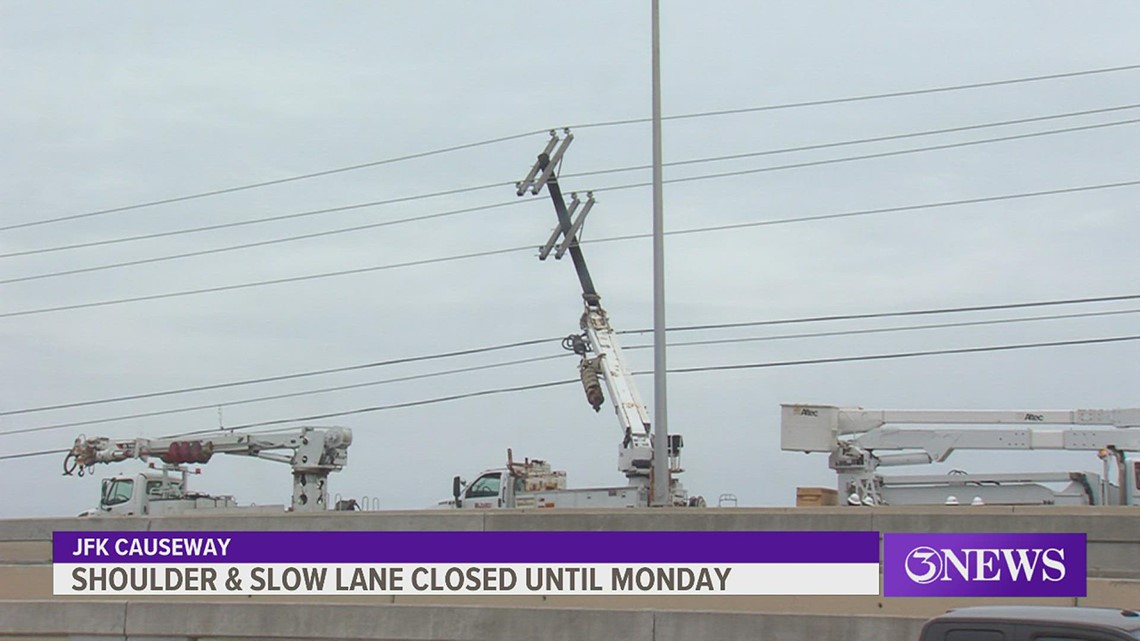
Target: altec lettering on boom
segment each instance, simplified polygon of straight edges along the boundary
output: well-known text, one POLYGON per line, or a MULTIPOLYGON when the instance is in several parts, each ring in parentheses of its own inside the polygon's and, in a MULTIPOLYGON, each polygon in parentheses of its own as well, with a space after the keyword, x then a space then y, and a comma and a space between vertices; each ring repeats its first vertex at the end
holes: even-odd
POLYGON ((122 557, 225 557, 231 541, 229 537, 161 537, 157 538, 121 538, 117 539, 103 538, 79 538, 72 556, 109 556, 113 554, 122 557))

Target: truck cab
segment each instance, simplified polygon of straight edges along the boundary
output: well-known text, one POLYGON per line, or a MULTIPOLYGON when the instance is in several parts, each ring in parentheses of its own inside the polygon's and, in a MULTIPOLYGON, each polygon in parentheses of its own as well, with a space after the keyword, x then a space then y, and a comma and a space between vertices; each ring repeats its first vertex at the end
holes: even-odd
POLYGON ((445 502, 450 507, 465 509, 490 509, 514 506, 515 491, 514 484, 507 469, 484 470, 472 483, 465 483, 459 476, 453 477, 453 500, 445 502))
POLYGON ((452 490, 453 500, 445 503, 450 507, 464 509, 487 509, 521 507, 554 507, 555 495, 566 490, 566 472, 556 471, 545 461, 528 459, 521 463, 516 463, 508 457, 508 467, 482 471, 470 484, 466 483, 458 476, 454 477, 452 490))
POLYGON ((185 491, 184 481, 164 474, 141 472, 136 474, 111 477, 103 480, 98 508, 85 511, 78 516, 112 515, 123 516, 141 516, 174 514, 196 509, 237 507, 236 501, 231 496, 212 496, 185 491))
POLYGON ((509 461, 508 467, 482 471, 471 483, 466 483, 458 476, 453 478, 452 499, 439 502, 436 507, 456 509, 544 508, 586 508, 643 507, 648 505, 647 488, 637 485, 580 489, 566 489, 566 472, 553 470, 546 461, 528 459, 521 463, 509 461))

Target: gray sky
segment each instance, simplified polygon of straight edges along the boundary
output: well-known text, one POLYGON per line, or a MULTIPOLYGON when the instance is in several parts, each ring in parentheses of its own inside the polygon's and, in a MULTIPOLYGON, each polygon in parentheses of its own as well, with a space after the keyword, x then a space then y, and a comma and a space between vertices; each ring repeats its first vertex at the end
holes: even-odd
MULTIPOLYGON (((439 2, 0 3, 0 145, 0 225, 12 225, 297 175, 549 128, 650 115, 649 2, 439 2)), ((0 318, 0 411, 198 386, 576 333, 581 304, 573 267, 522 252, 204 295, 0 318)), ((666 240, 668 324, 674 326, 1137 293, 1137 187, 673 237, 666 240)), ((682 115, 1140 64, 1140 6, 1130 2, 664 3, 662 20, 664 113, 682 115)), ((956 356, 670 375, 670 428, 685 435, 686 487, 711 499, 731 491, 743 505, 791 505, 797 485, 834 485, 825 458, 779 451, 779 403, 812 402, 880 408, 1134 407, 1140 348, 1132 342, 956 356)), ((1137 180, 1137 123, 1059 135, 666 185, 666 227, 676 230, 1137 180)), ((551 460, 576 486, 617 484, 617 423, 610 409, 592 413, 578 388, 568 386, 326 420, 355 430, 349 467, 332 478, 335 494, 376 497, 385 508, 419 508, 448 495, 451 477, 503 464, 506 453, 551 460)), ((208 256, 0 285, 0 314, 542 244, 555 221, 546 196, 520 205, 208 256)), ((1140 103, 1140 70, 936 94, 666 122, 665 161, 712 157, 1113 107, 1140 103)), ((227 195, 0 232, 3 254, 515 181, 524 175, 546 139, 541 133, 511 142, 227 195)), ((0 417, 0 431, 196 405, 218 405, 225 425, 326 413, 575 377, 576 358, 247 405, 235 400, 559 353, 556 339, 547 346, 140 401, 0 417)), ((1136 314, 994 326, 672 348, 668 363, 678 368, 1135 335, 1136 314)), ((177 254, 517 200, 506 187, 129 243, 0 259, 2 279, 177 254)), ((648 124, 578 129, 563 167, 565 191, 599 190, 585 240, 651 231, 649 189, 604 190, 650 180, 648 171, 576 177, 569 174, 650 163, 648 124)), ((616 329, 641 329, 652 325, 651 248, 648 239, 585 245, 584 252, 616 329)), ((814 161, 1138 118, 1138 109, 904 140, 667 168, 666 179, 814 161)), ((70 515, 95 504, 98 482, 59 476, 63 455, 6 461, 0 516, 70 515)), ((217 426, 218 409, 1 437, 0 453, 66 448, 77 435, 154 436, 217 426)), ((225 458, 207 465, 196 487, 260 503, 287 503, 290 483, 286 465, 225 458)), ((677 334, 677 341, 1138 308, 1126 302, 1061 309, 677 334)), ((970 469, 1100 469, 1093 455, 956 455, 952 466, 970 469)), ((651 350, 630 350, 633 367, 649 370, 651 350)), ((642 396, 652 409, 652 378, 640 377, 642 396)), ((99 467, 100 477, 142 466, 99 467)), ((647 344, 644 335, 623 337, 626 346, 647 344)))

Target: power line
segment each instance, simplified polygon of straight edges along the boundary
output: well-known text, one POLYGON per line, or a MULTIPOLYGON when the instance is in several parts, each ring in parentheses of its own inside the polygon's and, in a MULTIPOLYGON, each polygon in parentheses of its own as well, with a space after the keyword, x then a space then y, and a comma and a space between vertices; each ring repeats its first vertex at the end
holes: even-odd
MULTIPOLYGON (((508 181, 348 205, 259 218, 207 226, 80 243, 0 254, 0 258, 18 257, 67 250, 92 247, 242 226, 419 200, 448 195, 454 195, 514 185, 508 181)), ((670 167, 814 150, 988 128, 1139 108, 1139 103, 1112 107, 964 126, 818 144, 669 162, 664 165, 670 167)), ((650 165, 639 165, 566 174, 560 178, 592 176, 648 169, 650 165)), ((137 264, 143 264, 139 261, 34 276, 0 282, 0 284, 137 264)), ((202 253, 215 253, 259 245, 253 244, 208 250, 202 253)), ((263 243, 286 242, 308 238, 319 234, 288 237, 263 243)), ((322 233, 328 235, 370 228, 363 225, 322 233)), ((199 255, 192 253, 148 260, 148 262, 199 255)), ((802 164, 764 168, 764 172, 803 166, 802 164)), ((401 219, 400 223, 437 217, 429 215, 421 218, 401 219)), ((632 187, 627 185, 608 188, 612 190, 632 187)), ((1050 135, 1052 130, 1033 135, 1050 135)), ((826 162, 846 162, 844 158, 826 162)), ((974 141, 969 144, 981 144, 987 141, 974 141)), ((902 150, 912 154, 915 150, 902 150)), ((376 226, 396 223, 381 223, 376 226)))
POLYGON ((0 460, 7 460, 14 459, 29 458, 47 455, 67 453, 71 449, 58 449, 56 450, 46 450, 35 452, 30 452, 4 455, 0 455, 0 460))
MULTIPOLYGON (((481 347, 464 349, 425 355, 397 358, 348 366, 236 381, 232 382, 191 387, 93 400, 14 410, 0 412, 0 416, 7 416, 136 400, 256 384, 281 381, 334 373, 339 373, 388 366, 478 354, 545 343, 556 343, 561 339, 534 339, 481 347)), ((218 404, 214 403, 207 407, 213 407, 218 404)))
MULTIPOLYGON (((873 143, 960 132, 1080 116, 1113 112, 1140 108, 1140 104, 1129 104, 1105 108, 1023 118, 1011 120, 897 134, 776 149, 670 162, 664 163, 664 166, 672 167, 740 159, 762 156, 834 148, 853 145, 873 143)), ((560 176, 560 178, 572 178, 650 169, 652 165, 637 165, 624 167, 573 173, 560 176)))
MULTIPOLYGON (((936 87, 925 89, 900 91, 838 98, 796 102, 754 107, 701 112, 668 116, 664 116, 661 120, 677 120, 740 114, 767 111, 848 103, 890 98, 931 94, 1057 79, 1134 70, 1140 69, 1140 64, 1036 76, 1024 77, 1003 80, 936 87)), ((570 128, 579 129, 649 123, 651 118, 633 118, 629 119, 605 121, 575 125, 570 128)))
MULTIPOLYGON (((4 231, 151 207, 292 182, 346 172, 508 141, 545 133, 548 129, 540 129, 482 141, 332 169, 180 196, 113 208, 91 211, 54 218, 0 226, 0 231, 4 231)), ((1109 73, 1140 69, 1140 65, 1120 66, 965 84, 873 94, 722 110, 713 110, 666 116, 662 120, 681 120, 825 105, 948 92, 1109 73)), ((605 127, 651 122, 649 118, 603 121, 573 125, 577 129, 605 127)))
MULTIPOLYGON (((897 353, 758 363, 669 369, 669 373, 689 373, 731 370, 786 367, 808 365, 910 358, 928 356, 992 352, 1065 346, 1100 344, 1140 340, 1140 335, 1035 343, 897 353)), ((302 422, 425 405, 484 396, 546 388, 580 382, 578 378, 537 384, 499 388, 463 394, 459 394, 403 403, 375 406, 352 410, 243 424, 229 428, 235 430, 297 422, 302 422)), ((639 371, 633 375, 650 375, 652 371, 639 371)))
POLYGON ((439 377, 449 375, 517 365, 563 358, 565 354, 556 354, 501 362, 384 379, 374 381, 271 395, 218 403, 212 403, 161 410, 157 410, 103 418, 0 431, 0 436, 40 432, 160 416, 225 407, 313 395, 324 393, 439 377))
MULTIPOLYGON (((190 290, 186 290, 142 296, 1 313, 0 318, 14 317, 115 305, 218 292, 388 270, 423 265, 457 261, 474 258, 533 250, 533 246, 525 246, 465 254, 438 257, 413 261, 285 278, 190 290)), ((720 231, 750 227, 779 225, 935 208, 1052 195, 1083 192, 1140 185, 1138 180, 1033 192, 1028 192, 895 207, 799 217, 717 226, 710 226, 665 232, 666 235, 682 235, 720 231)), ((624 241, 647 238, 649 234, 628 235, 581 241, 585 244, 624 241)))
MULTIPOLYGON (((1140 118, 1067 128, 1042 131, 969 141, 860 155, 749 169, 664 180, 668 183, 680 183, 746 175, 773 171, 811 167, 833 164, 890 157, 965 147, 986 144, 1105 128, 1140 123, 1140 118)), ((593 192, 604 192, 651 186, 652 182, 642 182, 623 185, 593 188, 593 192)))
POLYGON ((518 252, 534 249, 530 246, 525 246, 425 259, 361 268, 236 284, 140 296, 118 299, 11 312, 0 314, 0 318, 13 317, 52 312, 108 306, 122 304, 244 289, 263 286, 315 280, 338 276, 376 272, 407 267, 425 265, 518 252))
MULTIPOLYGON (((422 374, 384 379, 374 381, 265 396, 220 403, 213 403, 137 413, 104 418, 0 431, 0 436, 48 431, 204 410, 222 406, 228 407, 238 405, 305 396, 422 379, 563 358, 565 354, 557 354, 476 366, 450 369, 422 374)), ((795 334, 789 335, 720 339, 703 341, 669 342, 667 346, 674 347, 822 337, 895 332, 1033 321, 1079 318, 1132 313, 1139 313, 1140 309, 1101 312, 1088 312, 1072 314, 938 324, 904 327, 895 327, 795 334)), ((652 347, 649 345, 626 346, 626 350, 633 350, 652 347)))
MULTIPOLYGON (((1054 347, 1113 343, 1140 340, 1140 335, 1111 337, 1062 341, 937 350, 786 361, 670 369, 669 373, 693 373, 717 371, 770 368, 910 358, 943 355, 968 354, 1054 347)), ((491 389, 344 411, 243 424, 226 428, 231 431, 289 423, 304 422, 367 413, 428 405, 478 397, 533 390, 578 383, 578 378, 543 383, 491 389)), ((35 457, 50 454, 64 453, 70 450, 63 449, 0 456, 0 460, 35 457)), ((634 375, 646 375, 652 372, 633 372, 634 375)), ((192 435, 200 432, 190 432, 185 435, 192 435)), ((218 431, 212 428, 209 432, 218 431)))
POLYGON ((18 257, 60 251, 101 246, 187 234, 218 230, 263 223, 294 219, 318 215, 420 200, 443 196, 456 195, 494 188, 513 186, 509 181, 452 189, 428 193, 305 211, 246 220, 124 237, 12 252, 0 254, 0 258, 18 257))
MULTIPOLYGON (((682 230, 666 231, 664 235, 684 235, 724 231, 747 228, 848 218, 921 209, 931 209, 943 207, 993 202, 1051 195, 1057 195, 1140 185, 1140 180, 1096 185, 1003 195, 929 203, 916 206, 905 206, 881 208, 779 219, 693 228, 682 230)), ((584 244, 615 242, 642 239, 652 237, 648 232, 641 234, 632 234, 579 241, 584 244)))
POLYGON ((85 212, 47 219, 0 226, 0 231, 5 231, 80 219, 186 201, 259 188, 341 173, 436 155, 519 139, 543 133, 548 130, 537 130, 476 142, 343 167, 272 180, 253 183, 146 202, 125 206, 85 212))
POLYGON ((580 382, 579 378, 541 383, 492 389, 433 398, 364 408, 353 410, 315 415, 304 418, 281 419, 244 424, 228 428, 234 430, 254 428, 300 421, 319 420, 340 416, 345 416, 386 410, 407 408, 478 397, 548 388, 580 382))
MULTIPOLYGON (((559 338, 537 339, 410 357, 262 378, 70 403, 0 412, 0 416, 23 414, 136 400, 300 378, 452 357, 478 354, 546 343, 557 343, 559 338)), ((30 428, 0 431, 0 435, 15 434, 81 426, 214 408, 220 405, 237 405, 418 379, 553 359, 559 355, 523 359, 504 363, 467 367, 369 382, 216 403, 30 428)), ((1093 303, 1140 299, 1140 293, 1135 295, 1044 301, 981 306, 927 309, 761 321, 666 328, 670 332, 818 322, 1013 309, 1049 306, 1093 303)), ((862 334, 867 333, 903 331, 1101 316, 1140 312, 1140 310, 1114 310, 1057 315, 936 324, 919 326, 837 331, 783 336, 734 338, 710 341, 672 342, 668 346, 678 346, 862 334)), ((626 330, 618 334, 643 333, 652 330, 626 330)), ((647 346, 633 346, 626 349, 639 349, 647 346)))
POLYGON ((493 204, 445 211, 399 219, 280 238, 183 253, 60 271, 0 280, 0 285, 113 269, 221 253, 334 235, 433 219, 527 203, 524 199, 493 204))
MULTIPOLYGON (((812 365, 884 360, 947 355, 980 353, 1081 345, 1102 344, 1140 340, 1140 335, 1048 342, 909 352, 798 360, 669 369, 669 373, 693 373, 732 370, 772 368, 812 365)), ((541 389, 571 384, 580 383, 578 378, 534 384, 497 388, 398 403, 334 412, 248 423, 226 428, 230 430, 239 430, 291 423, 314 421, 360 414, 422 406, 473 398, 541 389)), ((632 372, 637 376, 652 374, 648 371, 632 372)), ((200 432, 191 432, 186 435, 198 434, 200 432)))
MULTIPOLYGON (((689 373, 794 366, 907 358, 927 356, 993 352, 1049 347, 1104 344, 1140 340, 1140 335, 1036 343, 922 351, 900 353, 800 360, 764 363, 739 364, 671 369, 670 373, 689 373)), ((646 374, 649 372, 635 372, 635 374, 646 374)))
MULTIPOLYGON (((680 374, 742 370, 757 370, 763 368, 866 362, 877 360, 970 354, 983 354, 989 352, 1052 347, 1066 347, 1140 340, 1140 335, 1111 336, 1107 338, 1013 344, 968 348, 931 350, 830 358, 816 358, 776 362, 670 368, 669 373, 680 374)), ((570 379, 503 388, 497 388, 384 405, 365 407, 342 412, 333 412, 236 425, 227 430, 240 430, 265 427, 272 425, 329 419, 339 416, 346 416, 443 403, 458 400, 564 386, 581 381, 577 379, 570 379)), ((0 455, 0 460, 21 459, 52 454, 65 454, 69 449, 47 449, 47 451, 0 455)), ((634 375, 646 375, 652 372, 634 372, 634 375)))
MULTIPOLYGON (((1119 310, 1013 318, 929 324, 903 327, 892 327, 816 332, 769 336, 698 340, 666 343, 670 347, 698 346, 813 338, 846 336, 953 328, 997 325, 1015 323, 1097 317, 1140 313, 1140 309, 1119 310)), ((648 349, 653 345, 632 345, 624 348, 628 350, 648 349)))
MULTIPOLYGON (((894 312, 883 312, 805 317, 786 319, 713 324, 692 325, 668 328, 673 332, 679 332, 777 325, 880 318, 960 313, 1068 305, 1123 301, 1140 299, 1140 294, 1121 295, 1038 301, 1030 302, 920 309, 894 312)), ((636 334, 652 332, 652 329, 619 330, 617 334, 636 334)))

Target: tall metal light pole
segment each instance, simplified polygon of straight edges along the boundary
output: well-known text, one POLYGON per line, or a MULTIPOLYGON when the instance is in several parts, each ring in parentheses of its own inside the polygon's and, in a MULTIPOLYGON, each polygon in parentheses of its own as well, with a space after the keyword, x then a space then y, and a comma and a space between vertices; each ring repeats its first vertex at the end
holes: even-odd
POLYGON ((660 45, 659 0, 652 0, 651 18, 652 40, 652 118, 653 218, 654 340, 654 401, 653 470, 652 505, 663 506, 671 504, 667 419, 664 278, 663 200, 662 181, 661 102, 660 77, 660 45))

